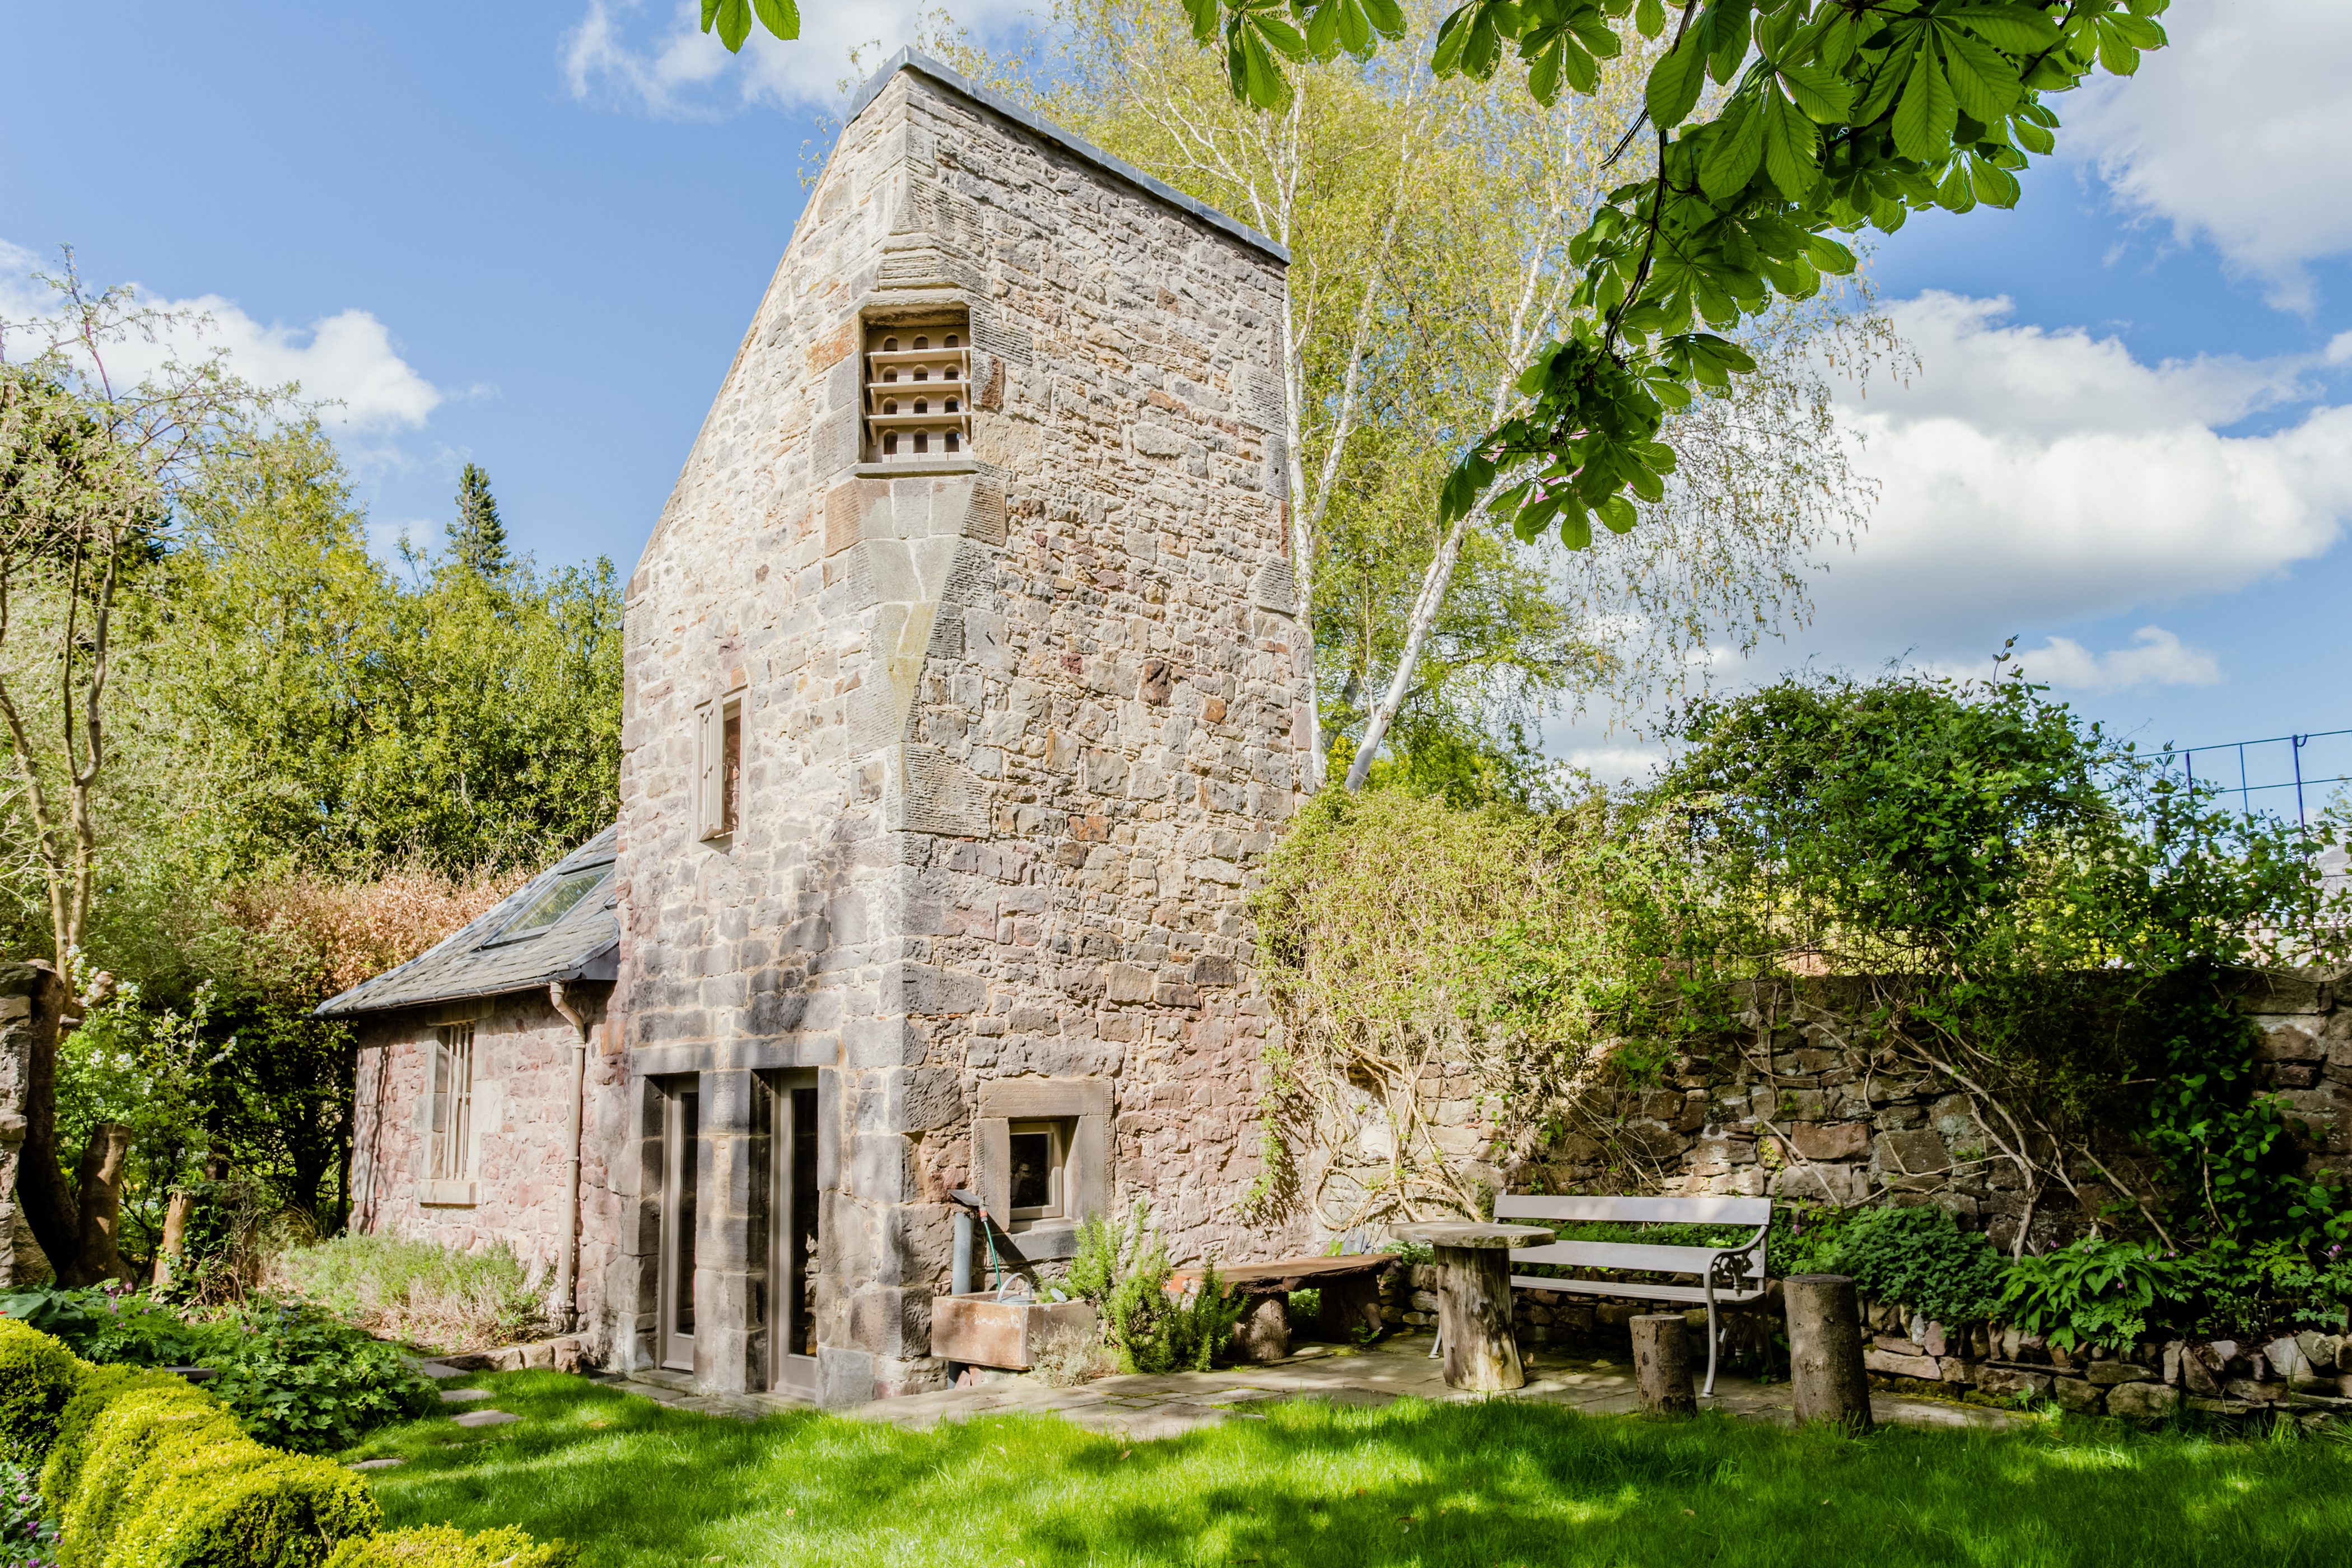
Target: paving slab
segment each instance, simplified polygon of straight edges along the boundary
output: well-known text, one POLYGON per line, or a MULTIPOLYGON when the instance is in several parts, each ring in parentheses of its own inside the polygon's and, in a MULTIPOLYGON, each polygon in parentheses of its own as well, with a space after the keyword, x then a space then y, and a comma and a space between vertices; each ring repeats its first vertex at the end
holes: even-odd
POLYGON ((494 1392, 487 1389, 469 1388, 464 1389, 441 1391, 438 1396, 443 1403, 467 1403, 491 1399, 495 1396, 494 1392))
POLYGON ((494 1409, 484 1409, 467 1412, 453 1418, 455 1424, 461 1426, 478 1427, 518 1422, 522 1419, 520 1415, 494 1409))
POLYGON ((417 1364, 416 1369, 419 1373, 428 1378, 439 1381, 467 1375, 463 1370, 438 1362, 427 1361, 417 1364))
POLYGON ((352 1462, 348 1468, 362 1470, 371 1470, 399 1467, 406 1462, 404 1458, 394 1457, 373 1458, 352 1462))

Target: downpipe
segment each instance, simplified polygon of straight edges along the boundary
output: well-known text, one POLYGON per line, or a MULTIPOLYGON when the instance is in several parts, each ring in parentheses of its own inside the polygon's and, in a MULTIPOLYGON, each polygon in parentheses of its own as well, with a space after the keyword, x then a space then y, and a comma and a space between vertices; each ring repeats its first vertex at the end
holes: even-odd
POLYGON ((564 980, 550 982, 550 1000, 553 1009, 572 1026, 574 1037, 570 1070, 567 1152, 562 1240, 558 1248, 555 1298, 558 1304, 558 1328, 566 1334, 577 1331, 576 1283, 581 1205, 580 1193, 586 1063, 590 1026, 580 1010, 572 1004, 564 980))

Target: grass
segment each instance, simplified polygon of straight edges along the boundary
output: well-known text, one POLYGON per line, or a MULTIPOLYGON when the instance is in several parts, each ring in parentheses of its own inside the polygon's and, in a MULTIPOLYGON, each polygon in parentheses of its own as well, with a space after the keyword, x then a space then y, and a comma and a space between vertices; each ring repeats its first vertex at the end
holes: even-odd
POLYGON ((1172 1441, 1122 1443, 1042 1415, 995 1417, 917 1435, 814 1412, 750 1424, 683 1413, 558 1373, 472 1378, 524 1422, 468 1431, 435 1419, 385 1430, 351 1458, 401 1454, 409 1463, 368 1476, 394 1523, 509 1524, 582 1543, 589 1568, 691 1563, 1032 1567, 1049 1564, 1525 1565, 2336 1565, 2352 1551, 2352 1446, 2331 1438, 2257 1444, 2055 1425, 2025 1436, 1885 1429, 1869 1437, 1783 1430, 1712 1415, 1675 1424, 1509 1402, 1461 1405, 1402 1402, 1380 1410, 1289 1405, 1172 1441))
POLYGON ((377 1334, 445 1352, 486 1349, 529 1338, 541 1327, 541 1295, 524 1263, 502 1244, 472 1254, 394 1236, 347 1233, 324 1242, 289 1248, 270 1260, 269 1281, 377 1334))

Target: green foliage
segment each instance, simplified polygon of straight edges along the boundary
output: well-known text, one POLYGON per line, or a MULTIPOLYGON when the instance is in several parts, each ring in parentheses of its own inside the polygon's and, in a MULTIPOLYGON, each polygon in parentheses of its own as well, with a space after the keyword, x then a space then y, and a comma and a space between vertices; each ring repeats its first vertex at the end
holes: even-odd
POLYGON ((56 1528, 44 1514, 37 1482, 37 1469, 0 1459, 0 1568, 55 1568, 56 1528))
POLYGON ((0 1298, 0 1312, 56 1340, 89 1363, 147 1365, 188 1365, 219 1339, 218 1331, 188 1322, 179 1310, 146 1293, 115 1285, 74 1288, 39 1287, 0 1298))
POLYGON ((485 1348, 529 1338, 540 1326, 545 1298, 522 1259, 503 1241, 472 1252, 389 1234, 351 1232, 317 1244, 289 1248, 275 1259, 276 1275, 296 1294, 342 1319, 401 1342, 427 1344, 445 1351, 485 1348))
POLYGON ((1140 1201, 1127 1222, 1093 1215, 1081 1222, 1076 1252, 1066 1280, 1071 1292, 1093 1303, 1102 1321, 1106 1342, 1117 1356, 1122 1373, 1159 1373, 1180 1370, 1206 1370, 1229 1342, 1244 1304, 1239 1293, 1225 1291, 1210 1259, 1196 1288, 1181 1299, 1169 1289, 1173 1271, 1164 1241, 1150 1226, 1140 1201))
POLYGON ((503 574, 511 564, 504 530, 486 471, 469 462, 462 468, 457 500, 457 515, 446 528, 451 553, 458 564, 479 576, 495 578, 503 574))
POLYGON ((40 1482, 43 1507, 60 1524, 59 1561, 74 1568, 195 1568, 199 1565, 266 1564, 273 1568, 311 1568, 342 1538, 375 1530, 383 1516, 358 1477, 338 1463, 282 1453, 253 1441, 221 1401, 170 1374, 121 1367, 91 1368, 64 1414, 40 1482))
POLYGON ((60 1415, 77 1389, 84 1368, 64 1342, 17 1320, 6 1302, 0 1302, 0 1310, 11 1313, 0 1319, 0 1463, 37 1468, 44 1462, 55 1438, 60 1415))
POLYGON ((2070 1351, 2084 1343, 2122 1351, 2147 1334, 2149 1319, 2160 1302, 2179 1301, 2193 1274, 2181 1261, 2142 1242, 2086 1237, 2066 1247, 2042 1255, 2023 1257, 2011 1266, 2002 1297, 2006 1317, 2016 1326, 2070 1351))
POLYGON ((198 1365, 217 1371, 210 1395, 230 1407, 256 1437, 293 1452, 324 1452, 346 1447, 367 1429, 435 1407, 434 1388, 392 1347, 310 1305, 277 1302, 258 1295, 247 1306, 218 1318, 190 1320, 184 1312, 143 1293, 94 1287, 73 1290, 47 1289, 0 1299, 0 1310, 39 1328, 91 1362, 136 1365, 198 1365))
POLYGON ((2198 1285, 2201 1306, 2194 1329, 2218 1334, 2237 1334, 2271 1328, 2319 1330, 2341 1333, 2352 1325, 2352 1248, 2341 1242, 2305 1246, 2283 1239, 2245 1244, 2225 1237, 2183 1262, 2189 1278, 2198 1285))
POLYGON ((2000 1306, 2007 1266, 1981 1234, 1961 1232, 1950 1212, 1932 1205, 1870 1208, 1853 1215, 1839 1237, 1836 1271, 1853 1276, 1860 1291, 1872 1299, 1906 1304, 1935 1321, 1954 1325, 1991 1320, 2000 1306))
POLYGON ((1843 1211, 1828 1205, 1782 1201, 1775 1204, 1765 1248, 1768 1277, 1780 1279, 1809 1273, 1839 1272, 1838 1252, 1847 1215, 1843 1211))
POLYGON ((776 38, 792 41, 799 37, 800 19, 796 0, 702 0, 700 29, 706 35, 716 29, 722 43, 731 52, 739 52, 750 34, 753 16, 776 38))
POLYGON ((385 1531, 345 1541, 326 1559, 324 1568, 572 1568, 579 1557, 579 1549, 563 1542, 534 1542, 527 1533, 511 1528, 494 1529, 472 1534, 441 1524, 385 1531))
POLYGON ((219 1370, 213 1390, 240 1418, 255 1437, 296 1453, 328 1452, 345 1447, 373 1426, 436 1408, 437 1394, 430 1382, 413 1371, 396 1349, 308 1306, 276 1303, 261 1299, 227 1321, 199 1363, 219 1370))
MULTIPOLYGON (((1552 526, 1572 549, 1590 543, 1593 518, 1621 532, 1636 520, 1631 496, 1655 501, 1675 460, 1657 437, 1667 414, 1757 368, 1753 357, 1725 336, 1781 300, 1804 300, 1855 262, 1835 233, 1897 230, 1913 211, 2014 205, 2031 157, 2053 154, 2058 121, 2042 99, 2077 88, 2098 72, 2133 75, 2142 51, 2163 47, 2162 0, 1961 0, 1864 7, 1815 5, 1811 0, 1690 0, 1672 10, 1656 0, 1470 0, 1445 19, 1430 62, 1437 75, 1490 76, 1513 47, 1531 94, 1549 105, 1564 85, 1589 95, 1601 82, 1600 62, 1665 36, 1647 77, 1645 118, 1654 135, 1656 171, 1610 191, 1570 250, 1583 274, 1575 302, 1591 312, 1536 356, 1520 384, 1535 406, 1467 445, 1442 499, 1446 518, 1465 515, 1500 482, 1509 487, 1495 504, 1528 537, 1552 526)), ((1233 95, 1266 109, 1285 108, 1293 95, 1288 66, 1371 47, 1375 36, 1402 37, 1404 15, 1386 0, 1186 0, 1196 39, 1223 47, 1233 95)))

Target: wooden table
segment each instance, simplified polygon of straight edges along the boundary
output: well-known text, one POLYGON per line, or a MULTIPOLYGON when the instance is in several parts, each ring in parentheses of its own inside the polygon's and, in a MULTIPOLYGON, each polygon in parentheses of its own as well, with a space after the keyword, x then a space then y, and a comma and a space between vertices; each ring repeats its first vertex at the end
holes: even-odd
POLYGON ((1438 1270, 1441 1344, 1444 1361, 1444 1379, 1451 1388, 1496 1393, 1521 1388, 1527 1382, 1513 1330, 1508 1253, 1511 1249, 1551 1243, 1555 1233, 1548 1227, 1494 1224, 1446 1223, 1403 1226, 1395 1233, 1400 1238, 1426 1243, 1433 1248, 1438 1270))
MULTIPOLYGON (((1284 1301, 1291 1291, 1315 1288, 1322 1302, 1316 1327, 1317 1337, 1342 1344, 1353 1342, 1359 1327, 1376 1336, 1382 1327, 1379 1293, 1381 1278, 1399 1264, 1392 1254, 1345 1254, 1333 1256, 1303 1257, 1219 1268, 1220 1282, 1229 1291, 1238 1291, 1255 1304, 1264 1300, 1284 1301)), ((1236 1353, 1248 1360, 1279 1359, 1288 1349, 1286 1316, 1270 1311, 1262 1322, 1253 1320, 1236 1342, 1236 1353)), ((1201 1280, 1200 1269, 1184 1269, 1171 1274, 1170 1288, 1188 1289, 1201 1280)))

